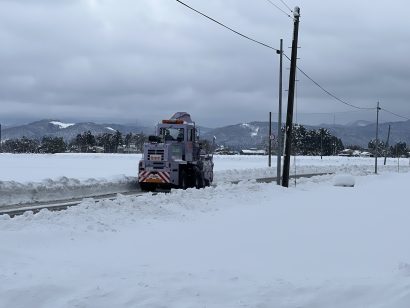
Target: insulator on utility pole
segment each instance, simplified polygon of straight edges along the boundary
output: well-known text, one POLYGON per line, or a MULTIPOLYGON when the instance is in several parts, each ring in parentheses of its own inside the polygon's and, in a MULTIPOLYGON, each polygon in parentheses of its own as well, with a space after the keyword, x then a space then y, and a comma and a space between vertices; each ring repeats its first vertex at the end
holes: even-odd
POLYGON ((291 138, 293 122, 293 115, 294 99, 295 89, 296 67, 297 60, 298 38, 299 25, 300 11, 300 7, 295 7, 294 11, 294 25, 292 45, 291 64, 290 69, 289 80, 288 103, 287 109, 286 128, 285 132, 286 134, 285 151, 283 171, 282 186, 287 187, 289 186, 290 158, 291 152, 291 138))

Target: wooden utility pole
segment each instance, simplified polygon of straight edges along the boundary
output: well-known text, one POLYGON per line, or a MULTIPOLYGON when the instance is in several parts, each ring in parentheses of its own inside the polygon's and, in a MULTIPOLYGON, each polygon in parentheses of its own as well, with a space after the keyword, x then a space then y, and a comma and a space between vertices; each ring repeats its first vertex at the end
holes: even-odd
POLYGON ((385 152, 384 165, 386 165, 387 156, 388 152, 389 142, 390 135, 391 125, 389 125, 388 132, 388 134, 386 144, 385 146, 386 148, 385 152))
POLYGON ((278 117, 278 122, 277 139, 278 147, 277 152, 278 150, 277 157, 277 185, 280 185, 281 181, 281 165, 282 151, 283 153, 282 146, 282 135, 281 131, 282 125, 282 79, 283 65, 282 67, 283 61, 283 39, 280 39, 280 49, 278 53, 280 54, 279 78, 279 96, 278 117))
POLYGON ((288 100, 287 112, 286 125, 286 138, 285 151, 283 171, 282 186, 287 188, 289 185, 290 160, 291 150, 291 138, 293 122, 293 110, 294 104, 295 84, 297 56, 298 42, 299 21, 300 15, 300 8, 296 6, 293 12, 294 18, 294 25, 292 47, 291 62, 289 79, 288 100))
MULTIPOLYGON (((335 137, 333 140, 333 155, 336 155, 337 149, 337 141, 335 137)), ((336 127, 335 122, 336 114, 333 114, 333 121, 334 133, 336 133, 336 127)))
POLYGON ((323 128, 320 129, 321 144, 321 159, 323 159, 323 128))
POLYGON ((271 167, 271 153, 272 133, 272 114, 273 113, 269 112, 269 128, 268 147, 269 145, 268 152, 268 166, 271 167))
POLYGON ((375 174, 377 174, 377 170, 378 164, 377 166, 378 154, 378 142, 379 144, 378 135, 379 128, 378 130, 379 122, 379 111, 381 108, 379 106, 379 102, 377 102, 377 110, 376 127, 376 137, 375 154, 375 174))

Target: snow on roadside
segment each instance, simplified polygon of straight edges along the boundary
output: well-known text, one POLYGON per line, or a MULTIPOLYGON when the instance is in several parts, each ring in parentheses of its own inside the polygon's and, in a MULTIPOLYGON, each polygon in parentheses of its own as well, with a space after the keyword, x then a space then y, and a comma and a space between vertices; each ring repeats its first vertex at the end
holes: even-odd
POLYGON ((85 200, 82 205, 60 212, 44 211, 36 215, 27 214, 13 219, 0 216, 0 280, 0 307, 139 307, 341 307, 408 307, 410 300, 410 249, 408 244, 410 208, 403 201, 410 175, 387 173, 377 176, 357 176, 355 188, 334 187, 330 176, 303 179, 296 188, 285 189, 276 185, 242 182, 237 185, 223 184, 201 190, 176 190, 169 194, 145 195, 140 197, 120 196, 115 200, 96 203, 92 200, 85 200))
POLYGON ((40 182, 22 183, 11 181, 0 181, 0 207, 5 206, 27 203, 54 201, 93 196, 103 194, 108 194, 128 191, 137 189, 137 180, 133 177, 120 176, 115 179, 108 180, 106 179, 93 179, 81 180, 63 177, 55 180, 51 179, 47 179, 40 182))

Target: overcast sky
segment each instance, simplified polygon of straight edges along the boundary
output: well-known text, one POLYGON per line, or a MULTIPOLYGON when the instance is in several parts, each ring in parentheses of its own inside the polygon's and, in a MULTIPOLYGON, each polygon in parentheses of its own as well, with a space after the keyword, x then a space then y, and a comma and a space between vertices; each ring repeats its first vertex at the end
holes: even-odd
MULTIPOLYGON (((252 43, 199 16, 173 0, 1 0, 0 5, 0 123, 10 124, 50 118, 66 121, 84 121, 151 124, 178 111, 188 111, 198 124, 212 127, 254 120, 267 120, 269 111, 277 112, 279 57, 271 50, 252 43)), ((407 10, 408 2, 403 0, 379 1, 354 1, 286 0, 290 7, 297 5, 301 8, 299 66, 330 91, 350 103, 366 107, 374 107, 379 99, 384 108, 410 117, 409 101, 410 93, 410 21, 407 10)), ((185 0, 188 4, 243 33, 278 48, 280 38, 284 38, 285 52, 290 55, 293 21, 265 0, 185 0)), ((337 123, 345 123, 357 119, 375 120, 375 112, 357 112, 327 96, 301 74, 298 83, 296 114, 298 121, 312 123, 333 122, 334 114, 337 123)), ((287 103, 288 70, 284 72, 284 111, 287 103)), ((401 120, 382 112, 381 120, 401 120)), ((286 10, 280 0, 271 1, 286 10)), ((284 61, 285 69, 290 62, 284 61)))

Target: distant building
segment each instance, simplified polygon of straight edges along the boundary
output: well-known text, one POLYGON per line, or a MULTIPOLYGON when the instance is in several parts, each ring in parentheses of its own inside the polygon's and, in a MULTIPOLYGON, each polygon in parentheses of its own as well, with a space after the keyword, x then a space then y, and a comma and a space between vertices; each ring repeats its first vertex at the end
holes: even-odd
POLYGON ((339 156, 344 156, 349 157, 353 156, 353 154, 354 150, 350 149, 345 149, 341 151, 338 155, 339 156))

